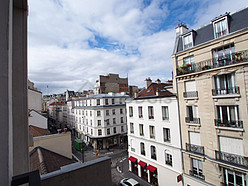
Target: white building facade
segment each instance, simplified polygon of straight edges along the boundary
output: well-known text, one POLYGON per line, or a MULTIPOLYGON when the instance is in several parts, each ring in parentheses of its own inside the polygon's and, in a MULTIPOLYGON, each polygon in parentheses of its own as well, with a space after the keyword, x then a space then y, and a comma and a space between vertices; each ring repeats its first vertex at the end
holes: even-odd
POLYGON ((68 123, 75 127, 75 128, 82 140, 93 145, 94 149, 105 149, 113 146, 118 145, 126 140, 127 128, 126 118, 125 103, 125 99, 129 97, 125 94, 115 93, 110 93, 108 94, 103 94, 91 95, 73 100, 67 102, 68 106, 67 110, 68 114, 67 119, 68 119, 68 123))
MULTIPOLYGON (((180 138, 180 131, 178 115, 178 105, 176 96, 172 94, 160 96, 158 91, 157 94, 147 97, 140 97, 129 100, 126 101, 128 132, 129 171, 134 173, 143 178, 150 183, 162 185, 182 185, 182 182, 178 182, 177 178, 180 178, 182 171, 181 145, 180 138)), ((149 93, 152 86, 156 89, 155 83, 153 83, 145 90, 149 93)), ((161 91, 170 92, 164 89, 161 91)))

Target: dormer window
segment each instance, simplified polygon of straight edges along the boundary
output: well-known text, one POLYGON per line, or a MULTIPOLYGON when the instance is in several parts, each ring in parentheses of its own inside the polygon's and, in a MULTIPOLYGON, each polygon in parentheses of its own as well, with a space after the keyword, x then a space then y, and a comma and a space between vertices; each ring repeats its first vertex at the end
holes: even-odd
POLYGON ((228 26, 228 21, 227 16, 225 16, 213 21, 213 25, 215 38, 218 38, 225 35, 229 33, 228 26))
POLYGON ((183 36, 183 42, 184 50, 188 49, 189 48, 193 47, 193 36, 192 32, 189 33, 183 36))

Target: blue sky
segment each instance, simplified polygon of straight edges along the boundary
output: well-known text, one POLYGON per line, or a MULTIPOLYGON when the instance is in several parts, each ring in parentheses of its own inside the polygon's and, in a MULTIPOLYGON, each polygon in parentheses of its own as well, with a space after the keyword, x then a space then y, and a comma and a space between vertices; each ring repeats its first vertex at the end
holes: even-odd
POLYGON ((180 21, 184 22, 192 30, 209 23, 215 17, 226 12, 233 12, 245 7, 248 5, 247 1, 243 0, 222 0, 218 1, 206 0, 176 0, 172 1, 156 0, 51 0, 40 0, 38 1, 29 1, 29 8, 28 43, 29 47, 28 56, 29 79, 46 94, 46 87, 49 86, 48 93, 62 93, 67 89, 76 91, 86 82, 88 82, 85 89, 91 89, 99 75, 105 75, 109 73, 118 73, 122 77, 129 77, 129 85, 137 85, 143 88, 145 78, 150 77, 154 80, 159 78, 163 81, 171 79, 172 65, 171 57, 175 38, 175 28, 180 21))

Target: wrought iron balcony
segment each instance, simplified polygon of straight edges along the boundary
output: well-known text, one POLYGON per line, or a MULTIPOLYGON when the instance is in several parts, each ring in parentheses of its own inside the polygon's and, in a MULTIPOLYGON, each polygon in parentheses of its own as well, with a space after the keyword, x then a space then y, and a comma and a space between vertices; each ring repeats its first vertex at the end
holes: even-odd
POLYGON ((192 171, 194 170, 189 170, 189 174, 192 176, 205 180, 205 176, 200 172, 192 171))
POLYGON ((197 97, 198 97, 198 91, 191 91, 189 92, 184 92, 183 95, 184 98, 197 97))
POLYGON ((194 152, 195 153, 204 155, 204 147, 202 146, 195 145, 186 143, 186 151, 194 152))
POLYGON ((177 75, 182 75, 196 72, 200 72, 206 70, 220 67, 230 65, 244 62, 248 62, 248 50, 243 50, 245 51, 241 51, 230 54, 229 55, 221 56, 217 58, 212 58, 204 61, 198 62, 194 64, 189 65, 184 65, 180 67, 177 68, 177 75))
POLYGON ((222 95, 236 94, 240 94, 240 92, 239 87, 235 86, 236 87, 232 87, 224 89, 212 89, 212 94, 213 96, 222 95))
POLYGON ((228 153, 219 151, 215 151, 217 161, 218 160, 223 161, 229 163, 243 166, 248 167, 248 157, 246 157, 235 154, 228 153))
POLYGON ((200 118, 197 118, 185 117, 185 122, 187 123, 200 124, 200 118))
POLYGON ((215 126, 221 127, 225 127, 238 128, 243 128, 243 121, 239 120, 233 121, 235 120, 229 121, 223 121, 220 119, 215 119, 215 126))

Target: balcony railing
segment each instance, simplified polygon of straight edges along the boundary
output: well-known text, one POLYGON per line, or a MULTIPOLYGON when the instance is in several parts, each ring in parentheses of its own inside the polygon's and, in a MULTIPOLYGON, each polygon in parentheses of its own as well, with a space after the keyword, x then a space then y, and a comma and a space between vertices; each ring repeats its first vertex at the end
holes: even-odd
POLYGON ((184 92, 183 95, 184 98, 197 97, 198 97, 198 91, 191 91, 189 92, 184 92))
POLYGON ((246 157, 234 154, 218 151, 215 151, 216 155, 216 159, 219 160, 233 164, 239 165, 243 166, 248 167, 248 157, 246 157))
POLYGON ((205 180, 205 176, 200 172, 196 172, 192 170, 189 170, 189 174, 192 176, 205 180))
POLYGON ((192 152, 199 154, 205 155, 204 154, 204 147, 202 146, 195 145, 186 143, 186 150, 192 152))
POLYGON ((188 73, 200 72, 206 70, 220 67, 244 62, 248 62, 248 50, 246 50, 237 52, 231 54, 216 58, 209 59, 204 61, 198 62, 194 64, 188 65, 190 66, 186 65, 177 68, 177 75, 190 74, 188 73))
POLYGON ((197 118, 185 117, 185 122, 187 123, 200 124, 200 118, 197 118))
POLYGON ((212 89, 212 95, 214 96, 221 95, 236 94, 240 94, 240 92, 239 87, 235 86, 236 87, 225 88, 227 89, 212 89))
POLYGON ((216 38, 218 38, 219 37, 227 34, 227 30, 224 30, 216 33, 216 38))
POLYGON ((238 128, 243 128, 243 121, 239 120, 233 121, 223 121, 220 119, 215 119, 215 126, 221 127, 225 127, 238 128))

